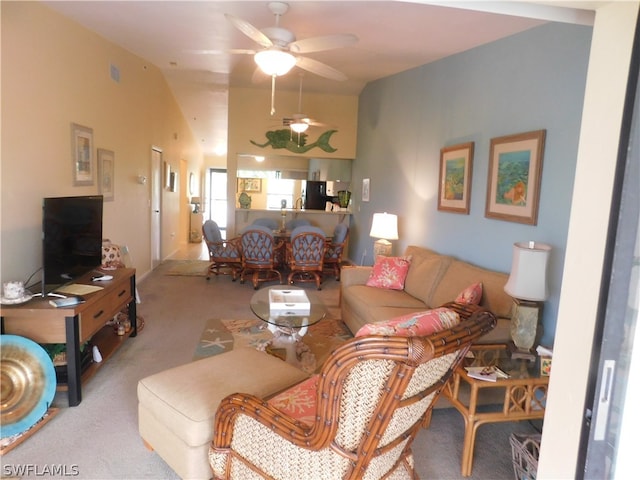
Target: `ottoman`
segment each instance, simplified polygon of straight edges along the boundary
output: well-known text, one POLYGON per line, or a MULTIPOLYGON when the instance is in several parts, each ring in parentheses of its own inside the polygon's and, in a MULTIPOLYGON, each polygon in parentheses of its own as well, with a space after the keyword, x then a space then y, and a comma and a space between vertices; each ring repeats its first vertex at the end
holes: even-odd
POLYGON ((238 348, 225 353, 170 369, 150 376, 140 380, 137 386, 139 422, 139 432, 147 447, 153 450, 183 479, 208 479, 213 476, 208 460, 208 450, 213 437, 213 420, 220 401, 228 395, 239 392, 252 394, 261 398, 273 395, 307 378, 304 372, 275 357, 251 348, 238 348))

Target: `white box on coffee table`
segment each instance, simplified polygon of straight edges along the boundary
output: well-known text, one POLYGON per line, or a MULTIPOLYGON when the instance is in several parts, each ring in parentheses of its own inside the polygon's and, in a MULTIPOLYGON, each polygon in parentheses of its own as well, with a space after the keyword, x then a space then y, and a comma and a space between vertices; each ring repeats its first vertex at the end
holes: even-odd
POLYGON ((305 290, 277 289, 271 289, 269 292, 269 300, 270 314, 279 316, 290 315, 306 315, 310 313, 310 302, 305 290))

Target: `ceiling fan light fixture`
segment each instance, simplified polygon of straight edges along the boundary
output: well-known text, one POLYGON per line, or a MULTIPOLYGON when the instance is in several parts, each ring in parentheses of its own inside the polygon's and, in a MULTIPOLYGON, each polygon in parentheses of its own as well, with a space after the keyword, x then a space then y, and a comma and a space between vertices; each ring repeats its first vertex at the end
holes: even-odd
POLYGON ((290 126, 291 130, 292 130, 297 133, 303 133, 308 129, 309 125, 308 123, 304 122, 294 122, 296 123, 291 123, 290 126))
POLYGON ((296 65, 296 58, 289 53, 278 49, 268 49, 257 52, 254 56, 254 60, 256 63, 264 73, 270 76, 282 76, 289 72, 296 65))

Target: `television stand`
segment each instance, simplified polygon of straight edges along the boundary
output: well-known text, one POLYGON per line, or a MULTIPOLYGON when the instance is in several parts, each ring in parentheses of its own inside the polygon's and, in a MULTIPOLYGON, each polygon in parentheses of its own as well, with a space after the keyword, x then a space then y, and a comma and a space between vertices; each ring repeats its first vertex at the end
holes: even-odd
MULTIPOLYGON (((39 343, 63 343, 67 345, 67 385, 58 385, 58 390, 68 390, 69 406, 78 406, 82 400, 82 384, 90 379, 104 363, 122 344, 125 338, 137 336, 135 289, 135 269, 123 268, 108 272, 113 276, 113 280, 97 282, 103 289, 93 293, 83 295, 86 301, 71 307, 55 308, 49 304, 49 297, 36 297, 21 305, 2 305, 0 312, 1 330, 3 334, 11 334, 23 336, 39 343), (80 346, 91 339, 98 348, 104 360, 100 363, 93 363, 82 372, 81 367, 80 346), (107 323, 126 306, 132 329, 123 336, 118 336, 107 323)), ((90 272, 74 280, 74 283, 96 285, 90 278, 94 273, 90 272)))

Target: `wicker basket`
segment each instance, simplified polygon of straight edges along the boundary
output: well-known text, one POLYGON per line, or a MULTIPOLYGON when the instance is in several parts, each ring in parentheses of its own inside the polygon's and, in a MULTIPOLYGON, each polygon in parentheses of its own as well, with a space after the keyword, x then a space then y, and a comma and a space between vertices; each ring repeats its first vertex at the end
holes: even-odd
POLYGON ((530 435, 512 434, 510 437, 510 441, 512 452, 514 472, 516 480, 535 480, 537 475, 537 470, 541 435, 537 434, 530 435))

